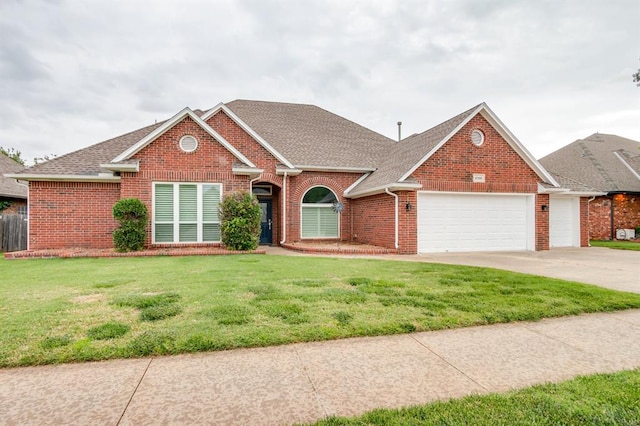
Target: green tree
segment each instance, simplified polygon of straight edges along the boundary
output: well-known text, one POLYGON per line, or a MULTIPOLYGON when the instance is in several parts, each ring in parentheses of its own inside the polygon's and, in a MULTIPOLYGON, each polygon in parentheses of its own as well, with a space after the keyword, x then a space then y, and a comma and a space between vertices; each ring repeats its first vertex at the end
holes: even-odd
POLYGON ((230 250, 253 250, 258 247, 261 228, 261 223, 262 211, 256 197, 247 192, 241 191, 225 196, 220 207, 221 235, 223 244, 230 250))
POLYGON ((640 86, 640 69, 638 69, 638 71, 634 74, 632 75, 633 79, 633 83, 634 81, 639 88, 640 86))
POLYGON ((24 166, 25 162, 21 155, 20 151, 14 148, 5 148, 1 146, 0 147, 0 154, 2 154, 10 158, 20 164, 24 166))

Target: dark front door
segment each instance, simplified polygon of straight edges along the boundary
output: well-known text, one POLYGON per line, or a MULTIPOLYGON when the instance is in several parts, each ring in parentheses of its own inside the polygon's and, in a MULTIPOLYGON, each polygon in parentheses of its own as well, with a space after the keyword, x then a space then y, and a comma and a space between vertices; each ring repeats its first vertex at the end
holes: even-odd
POLYGON ((273 240, 272 223, 272 199, 260 199, 259 202, 262 212, 261 227, 260 244, 272 244, 273 240))

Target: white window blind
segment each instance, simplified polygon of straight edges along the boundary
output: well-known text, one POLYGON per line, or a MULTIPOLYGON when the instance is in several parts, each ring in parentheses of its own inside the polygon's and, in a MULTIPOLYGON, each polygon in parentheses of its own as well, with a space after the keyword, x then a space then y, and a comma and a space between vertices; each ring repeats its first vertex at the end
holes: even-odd
POLYGON ((222 189, 220 184, 182 183, 154 183, 154 243, 220 242, 220 227, 218 210, 221 199, 222 189))

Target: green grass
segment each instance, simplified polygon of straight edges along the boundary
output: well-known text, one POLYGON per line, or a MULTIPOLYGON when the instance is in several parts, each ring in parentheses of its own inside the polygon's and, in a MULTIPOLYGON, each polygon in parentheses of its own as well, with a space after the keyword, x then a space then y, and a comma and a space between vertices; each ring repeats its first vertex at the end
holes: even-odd
POLYGON ((372 411, 359 417, 349 418, 330 417, 314 424, 319 426, 374 425, 451 425, 484 425, 488 426, 501 425, 515 426, 520 425, 554 426, 559 425, 640 425, 640 369, 612 374, 604 374, 581 377, 558 384, 545 384, 503 394, 493 394, 481 396, 471 396, 460 399, 395 410, 381 409, 372 411))
POLYGON ((595 240, 590 241, 591 246, 596 247, 604 247, 614 249, 627 250, 640 251, 640 242, 630 241, 617 241, 595 240))
POLYGON ((288 343, 461 327, 640 307, 640 295, 613 291, 593 286, 491 269, 410 262, 333 258, 239 255, 235 256, 134 258, 0 260, 0 367, 46 364, 275 345, 288 343), (124 333, 104 324, 119 324, 129 328, 124 333), (101 330, 107 337, 95 338, 101 330))

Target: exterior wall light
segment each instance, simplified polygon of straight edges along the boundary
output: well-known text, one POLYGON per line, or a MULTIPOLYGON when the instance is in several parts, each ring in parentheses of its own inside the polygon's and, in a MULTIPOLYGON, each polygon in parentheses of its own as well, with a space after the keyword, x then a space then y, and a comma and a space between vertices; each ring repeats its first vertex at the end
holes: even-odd
POLYGON ((407 202, 405 206, 406 210, 406 211, 410 211, 412 208, 412 204, 409 202, 407 202))

